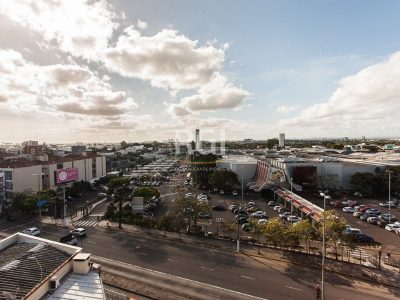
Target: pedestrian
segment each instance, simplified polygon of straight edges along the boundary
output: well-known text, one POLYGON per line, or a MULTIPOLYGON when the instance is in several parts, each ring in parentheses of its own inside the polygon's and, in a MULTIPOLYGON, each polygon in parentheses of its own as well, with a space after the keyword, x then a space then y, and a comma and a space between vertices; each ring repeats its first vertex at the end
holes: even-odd
POLYGON ((316 293, 316 299, 319 300, 321 295, 321 290, 319 285, 316 285, 315 289, 316 293))

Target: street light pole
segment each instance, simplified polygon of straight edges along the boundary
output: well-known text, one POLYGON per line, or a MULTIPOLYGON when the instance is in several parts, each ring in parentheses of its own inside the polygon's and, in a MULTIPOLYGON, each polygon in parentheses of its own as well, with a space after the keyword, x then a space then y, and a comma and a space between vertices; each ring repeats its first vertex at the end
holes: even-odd
MULTIPOLYGON (((293 192, 293 178, 290 178, 291 188, 291 195, 293 192)), ((291 200, 291 215, 293 215, 293 200, 291 200)))
POLYGON ((321 197, 322 195, 324 199, 323 204, 323 232, 322 251, 321 276, 321 300, 324 300, 324 274, 325 256, 325 221, 326 213, 325 215, 326 201, 326 195, 323 193, 321 193, 321 197))
MULTIPOLYGON (((41 175, 42 177, 43 173, 39 174, 32 174, 32 176, 37 176, 38 182, 38 196, 40 196, 40 189, 41 191, 40 184, 40 177, 41 175)), ((40 231, 42 231, 42 224, 41 209, 41 205, 39 205, 39 223, 40 231)), ((40 199, 39 200, 40 202, 40 199)))
POLYGON ((389 191, 388 196, 389 212, 389 225, 391 222, 391 173, 394 171, 387 170, 387 171, 389 175, 389 191))

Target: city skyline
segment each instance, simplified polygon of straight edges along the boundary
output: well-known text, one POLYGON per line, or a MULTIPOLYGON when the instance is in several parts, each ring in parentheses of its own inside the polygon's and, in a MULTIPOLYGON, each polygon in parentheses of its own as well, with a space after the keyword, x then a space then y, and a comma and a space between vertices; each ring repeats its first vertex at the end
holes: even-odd
POLYGON ((3 38, 0 42, 0 108, 2 132, 0 142, 19 142, 32 139, 53 143, 142 141, 175 139, 192 140, 195 127, 201 128, 204 139, 241 140, 245 138, 262 139, 277 137, 279 132, 285 132, 288 139, 332 137, 397 137, 400 127, 395 120, 400 111, 400 45, 398 29, 400 21, 396 16, 400 3, 393 1, 382 3, 353 0, 344 4, 333 1, 308 1, 300 4, 288 1, 255 1, 250 6, 247 2, 211 1, 207 2, 153 1, 31 1, 0 1, 0 32, 3 38))

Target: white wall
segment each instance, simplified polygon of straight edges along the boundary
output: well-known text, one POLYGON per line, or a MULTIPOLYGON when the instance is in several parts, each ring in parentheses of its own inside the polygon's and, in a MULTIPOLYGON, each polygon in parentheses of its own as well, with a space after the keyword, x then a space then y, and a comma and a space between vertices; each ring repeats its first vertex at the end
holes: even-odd
MULTIPOLYGON (((22 192, 26 190, 32 190, 33 192, 37 192, 39 188, 38 183, 38 177, 36 176, 31 175, 34 174, 41 174, 42 172, 42 166, 40 165, 35 165, 37 166, 33 166, 21 168, 17 168, 13 169, 13 192, 22 192)), ((40 185, 42 184, 42 180, 41 175, 39 179, 40 181, 40 185)))

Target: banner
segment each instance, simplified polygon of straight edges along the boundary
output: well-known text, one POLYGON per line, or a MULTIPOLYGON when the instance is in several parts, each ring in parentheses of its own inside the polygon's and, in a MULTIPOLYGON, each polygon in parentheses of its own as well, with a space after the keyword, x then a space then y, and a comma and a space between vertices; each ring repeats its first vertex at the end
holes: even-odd
POLYGON ((78 180, 78 169, 76 168, 68 168, 64 169, 59 169, 55 171, 55 180, 56 184, 63 184, 71 182, 78 180))

